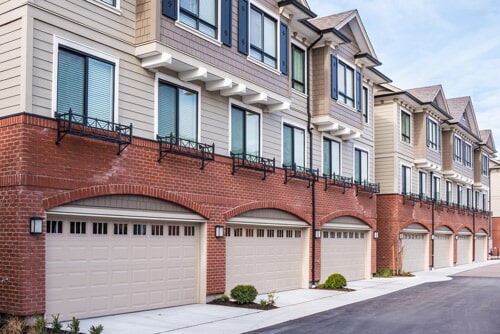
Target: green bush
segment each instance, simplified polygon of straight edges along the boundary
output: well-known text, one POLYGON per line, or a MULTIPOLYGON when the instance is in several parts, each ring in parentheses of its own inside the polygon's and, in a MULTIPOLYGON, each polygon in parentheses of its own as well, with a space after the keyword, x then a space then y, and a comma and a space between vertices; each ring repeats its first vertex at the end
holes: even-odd
POLYGON ((248 304, 253 302, 258 294, 257 290, 256 289, 253 285, 238 285, 232 289, 230 293, 231 298, 235 300, 237 304, 248 304))
POLYGON ((217 303, 228 302, 230 300, 229 296, 225 295, 227 294, 223 294, 213 300, 217 303))
POLYGON ((393 275, 393 270, 386 268, 381 268, 377 269, 375 276, 385 278, 394 276, 393 275))
POLYGON ((103 331, 103 327, 101 324, 96 327, 93 324, 89 330, 89 334, 101 334, 103 331))
POLYGON ((325 287, 329 289, 339 289, 345 287, 347 284, 346 280, 344 276, 338 273, 333 273, 335 274, 330 275, 325 282, 325 287))
POLYGON ((70 334, 79 334, 80 332, 80 327, 79 329, 80 322, 77 318, 73 317, 72 318, 72 322, 67 325, 70 334))

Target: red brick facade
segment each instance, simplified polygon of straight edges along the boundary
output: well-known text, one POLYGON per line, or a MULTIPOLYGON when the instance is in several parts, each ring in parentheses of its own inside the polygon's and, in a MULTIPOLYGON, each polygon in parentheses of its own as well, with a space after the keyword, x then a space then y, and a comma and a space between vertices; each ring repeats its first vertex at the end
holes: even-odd
POLYGON ((492 220, 491 229, 492 227, 491 233, 492 243, 491 248, 492 246, 491 252, 492 250, 492 256, 496 257, 500 256, 500 217, 493 217, 492 220))
MULTIPOLYGON (((474 233, 481 230, 488 232, 488 216, 467 210, 461 210, 448 208, 447 206, 435 204, 434 206, 425 202, 413 202, 406 199, 402 195, 392 194, 377 196, 377 226, 379 233, 379 238, 377 242, 377 268, 386 268, 395 269, 396 265, 394 257, 394 245, 398 244, 399 235, 400 231, 412 223, 418 223, 422 225, 431 233, 432 229, 432 212, 434 209, 434 231, 442 226, 446 226, 455 233, 465 227, 474 233)), ((454 250, 453 262, 455 263, 457 258, 456 249, 456 240, 454 239, 454 250)), ((429 250, 429 263, 432 263, 432 254, 429 250)))
MULTIPOLYGON (((207 234, 207 294, 222 293, 225 287, 225 241, 214 237, 214 225, 225 223, 227 219, 249 210, 261 208, 274 208, 288 212, 311 224, 312 218, 311 187, 307 188, 307 181, 292 179, 284 185, 284 171, 279 169, 262 181, 260 172, 240 169, 232 176, 232 160, 219 155, 201 171, 199 160, 170 154, 158 164, 158 143, 138 138, 118 156, 116 144, 68 135, 56 146, 56 120, 25 114, 20 114, 0 119, 0 277, 5 279, 0 285, 0 312, 21 315, 42 314, 45 309, 45 233, 35 237, 29 233, 29 218, 33 216, 46 217, 46 210, 77 200, 97 196, 115 194, 145 195, 179 204, 208 219, 207 234)), ((377 199, 364 192, 356 193, 355 189, 347 189, 344 195, 341 188, 330 187, 325 191, 321 182, 315 187, 316 213, 316 228, 336 217, 345 215, 358 217, 373 229, 377 230, 376 207, 377 199)), ((315 281, 319 280, 320 266, 320 240, 316 240, 315 281)), ((376 267, 376 243, 372 243, 372 273, 376 267)))

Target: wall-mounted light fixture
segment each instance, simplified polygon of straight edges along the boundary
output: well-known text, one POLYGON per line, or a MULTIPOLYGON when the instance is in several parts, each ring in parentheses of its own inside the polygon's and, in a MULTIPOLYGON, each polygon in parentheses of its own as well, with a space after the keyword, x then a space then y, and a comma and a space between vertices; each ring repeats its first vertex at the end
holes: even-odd
POLYGON ((435 239, 435 235, 433 233, 431 236, 432 241, 433 240, 435 239))
POLYGON ((218 238, 222 238, 224 235, 224 226, 222 225, 216 225, 215 228, 215 237, 218 238))
POLYGON ((320 239, 321 237, 321 230, 319 229, 315 229, 314 234, 315 239, 320 239))
POLYGON ((31 217, 30 220, 30 233, 35 235, 37 234, 41 234, 42 232, 42 228, 43 218, 41 217, 31 217))
POLYGON ((457 235, 459 234, 455 235, 455 239, 458 240, 459 239, 459 235, 457 235))
POLYGON ((404 237, 404 233, 400 232, 402 233, 399 233, 399 239, 403 239, 404 237))
POLYGON ((379 237, 379 232, 378 231, 374 231, 373 233, 373 237, 374 239, 378 239, 379 237))

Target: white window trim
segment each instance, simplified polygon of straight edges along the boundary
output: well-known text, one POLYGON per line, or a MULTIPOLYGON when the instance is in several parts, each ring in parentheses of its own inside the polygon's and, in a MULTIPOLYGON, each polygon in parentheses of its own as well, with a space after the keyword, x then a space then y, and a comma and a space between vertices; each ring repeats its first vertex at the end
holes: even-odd
POLYGON ((404 167, 409 168, 410 172, 409 187, 409 191, 406 192, 406 194, 411 194, 412 192, 412 186, 413 170, 411 164, 410 164, 402 162, 400 164, 400 168, 399 168, 401 175, 399 185, 401 189, 400 193, 403 193, 403 170, 402 168, 404 167))
POLYGON ((370 86, 365 84, 362 82, 360 95, 361 94, 363 96, 359 97, 361 98, 361 109, 362 107, 361 114, 363 124, 368 125, 370 125, 370 120, 373 109, 372 104, 374 103, 369 103, 369 101, 373 101, 373 99, 370 99, 371 94, 372 95, 370 86), (368 118, 366 122, 363 114, 364 112, 364 108, 363 99, 364 95, 363 92, 363 88, 367 88, 367 93, 368 105, 367 110, 368 118))
POLYGON ((431 179, 432 185, 432 191, 431 198, 435 199, 434 198, 434 194, 436 193, 435 184, 434 180, 437 179, 439 180, 439 187, 438 191, 437 191, 439 195, 437 199, 436 197, 436 200, 440 200, 442 199, 442 195, 441 191, 442 187, 442 177, 439 175, 432 175, 432 181, 431 179))
POLYGON ((454 134, 453 137, 453 161, 459 163, 463 163, 464 158, 463 145, 464 141, 463 138, 456 134, 454 134), (460 159, 458 160, 455 159, 455 138, 459 139, 461 144, 460 145, 460 159))
POLYGON ((428 124, 427 120, 430 120, 436 124, 436 148, 430 147, 432 146, 427 146, 427 142, 426 145, 426 147, 431 150, 436 152, 440 152, 441 140, 442 140, 441 135, 441 129, 440 122, 436 119, 430 115, 427 115, 426 118, 426 134, 428 130, 428 127, 427 129, 428 124))
POLYGON ((332 136, 328 136, 323 134, 321 137, 321 167, 322 171, 320 172, 324 173, 324 163, 323 156, 324 158, 323 145, 323 140, 326 139, 332 141, 338 142, 339 143, 339 147, 340 169, 339 171, 340 175, 343 175, 343 158, 342 160, 343 154, 343 149, 342 140, 339 138, 332 136))
POLYGON ((463 146, 467 146, 470 147, 470 158, 469 160, 470 166, 468 166, 464 163, 466 163, 466 150, 463 150, 462 155, 462 163, 465 167, 469 169, 473 169, 474 165, 474 160, 473 162, 474 157, 474 153, 472 144, 464 139, 462 139, 463 145, 463 146))
POLYGON ((355 154, 356 150, 364 151, 368 154, 367 161, 367 176, 366 181, 369 182, 373 182, 371 181, 370 180, 370 168, 372 165, 371 161, 372 157, 372 152, 369 148, 357 145, 353 145, 352 152, 352 176, 354 180, 355 178, 355 154))
POLYGON ((215 38, 211 37, 188 25, 180 21, 180 1, 177 1, 177 6, 176 10, 177 14, 177 19, 174 24, 178 27, 191 33, 211 43, 220 47, 223 43, 221 41, 221 4, 220 0, 216 0, 217 8, 216 12, 217 16, 217 35, 215 38))
POLYGON ((484 176, 489 177, 489 157, 485 153, 481 153, 481 175, 484 176), (486 175, 484 172, 484 159, 485 157, 488 163, 486 167, 486 175))
POLYGON ((305 126, 287 118, 282 118, 281 121, 281 150, 281 164, 283 164, 284 156, 283 147, 284 149, 284 130, 283 132, 284 125, 288 125, 300 129, 304 130, 304 165, 306 166, 300 166, 302 167, 309 168, 308 163, 309 163, 308 154, 308 132, 305 126))
POLYGON ((232 119, 231 117, 232 113, 232 107, 233 105, 260 115, 259 130, 260 128, 259 135, 260 135, 259 140, 259 146, 260 156, 263 157, 263 144, 262 140, 263 136, 263 113, 262 109, 255 107, 256 106, 246 104, 240 101, 233 98, 229 98, 228 105, 228 109, 229 113, 228 118, 228 155, 230 155, 232 149, 231 145, 232 131, 231 125, 232 119))
POLYGON ((292 92, 301 96, 305 97, 309 96, 307 95, 308 89, 307 70, 308 61, 307 48, 305 45, 294 39, 293 39, 290 44, 290 64, 291 66, 289 70, 290 74, 290 87, 292 92), (301 92, 293 88, 292 85, 293 61, 292 44, 301 49, 304 51, 304 92, 301 92))
POLYGON ((421 190, 422 190, 420 186, 420 173, 424 174, 425 176, 425 183, 424 181, 425 193, 424 191, 423 196, 428 196, 428 180, 429 174, 427 171, 423 170, 418 170, 418 178, 419 176, 418 183, 419 181, 418 187, 419 195, 421 195, 422 194, 421 190))
POLYGON ((247 16, 247 21, 249 26, 248 29, 248 49, 249 55, 247 56, 247 60, 275 73, 281 76, 280 65, 280 20, 280 16, 273 12, 256 1, 252 0, 253 1, 249 1, 249 4, 247 16), (252 6, 256 7, 267 15, 271 17, 276 20, 276 66, 275 68, 256 59, 251 56, 250 53, 251 46, 250 43, 251 38, 250 37, 250 15, 252 6))
POLYGON ((56 35, 53 35, 53 62, 52 85, 52 104, 51 117, 55 117, 55 113, 57 109, 57 98, 58 60, 59 47, 60 45, 68 47, 80 52, 85 53, 110 62, 114 64, 114 85, 113 118, 113 123, 119 123, 119 75, 120 77, 119 71, 120 65, 119 58, 96 49, 67 39, 56 35))
MULTIPOLYGON (((359 98, 356 93, 356 73, 358 69, 355 64, 347 60, 338 54, 336 55, 338 63, 340 61, 352 69, 353 69, 353 83, 354 87, 353 88, 353 92, 354 102, 352 107, 348 105, 341 101, 340 100, 340 95, 339 95, 339 99, 335 100, 339 103, 346 108, 353 111, 358 112, 356 108, 356 103, 359 98)), ((339 68, 338 70, 339 65, 337 65, 337 88, 339 93, 340 94, 340 88, 338 85, 338 74, 339 68)), ((362 91, 359 93, 362 94, 362 91)))
POLYGON ((112 6, 101 1, 97 0, 86 0, 86 1, 104 9, 105 9, 117 15, 122 15, 121 9, 120 4, 121 6, 121 0, 116 0, 116 6, 112 6))
POLYGON ((412 133, 413 133, 412 128, 412 124, 413 120, 412 117, 412 113, 403 108, 400 108, 399 118, 399 122, 401 129, 400 128, 399 141, 402 143, 406 145, 413 146, 412 133), (410 133, 410 141, 409 143, 402 140, 402 135, 403 131, 402 124, 402 117, 401 113, 404 113, 408 115, 410 119, 410 125, 409 123, 410 129, 409 128, 410 133))
POLYGON ((158 114, 159 110, 158 106, 159 100, 158 92, 159 88, 159 80, 164 81, 171 84, 194 91, 198 94, 197 103, 197 141, 200 142, 201 140, 201 89, 200 87, 189 82, 182 81, 177 78, 160 72, 155 72, 154 97, 154 124, 153 139, 155 140, 158 133, 158 114))

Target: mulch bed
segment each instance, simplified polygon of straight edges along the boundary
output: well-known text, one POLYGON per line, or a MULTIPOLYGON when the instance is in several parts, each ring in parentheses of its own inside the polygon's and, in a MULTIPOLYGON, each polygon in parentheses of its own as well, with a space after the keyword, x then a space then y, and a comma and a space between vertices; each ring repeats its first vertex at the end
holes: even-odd
POLYGON ((235 302, 231 301, 215 301, 215 300, 208 303, 208 304, 225 306, 243 308, 253 309, 262 310, 269 310, 277 308, 277 307, 278 306, 266 304, 268 305, 261 305, 257 303, 239 304, 235 302))

